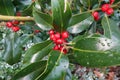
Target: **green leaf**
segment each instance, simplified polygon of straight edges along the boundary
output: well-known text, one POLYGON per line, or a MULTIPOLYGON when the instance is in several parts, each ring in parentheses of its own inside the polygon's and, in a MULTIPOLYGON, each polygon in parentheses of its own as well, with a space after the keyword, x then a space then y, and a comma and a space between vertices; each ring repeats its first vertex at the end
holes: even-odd
POLYGON ((45 41, 41 43, 38 43, 34 45, 29 49, 26 51, 24 59, 24 63, 28 64, 31 63, 39 61, 44 57, 49 54, 49 53, 52 49, 52 45, 53 45, 51 41, 49 40, 50 41, 45 41))
POLYGON ((4 40, 4 45, 5 49, 3 53, 3 58, 7 63, 11 65, 20 61, 22 52, 21 53, 22 49, 21 51, 22 48, 19 37, 21 37, 16 33, 12 33, 8 35, 7 36, 4 40))
POLYGON ((36 80, 64 80, 64 76, 66 75, 66 72, 68 68, 69 64, 68 58, 64 55, 58 51, 51 51, 49 55, 49 57, 46 68, 42 74, 38 77, 37 76, 36 80))
POLYGON ((96 0, 80 0, 81 4, 85 6, 85 7, 89 7, 89 8, 93 6, 99 2, 96 0))
POLYGON ((14 7, 11 0, 0 0, 0 15, 9 15, 13 16, 14 14, 14 7))
POLYGON ((82 13, 84 14, 79 14, 73 15, 69 22, 69 24, 67 30, 71 33, 79 33, 89 28, 91 24, 92 24, 94 20, 90 13, 82 13))
POLYGON ((35 3, 34 2, 30 4, 32 5, 30 5, 26 8, 24 9, 22 13, 23 15, 32 16, 32 13, 33 7, 35 3))
POLYGON ((94 67, 103 67, 107 66, 120 65, 119 60, 120 62, 120 57, 119 50, 120 52, 119 46, 120 48, 119 42, 115 42, 114 40, 103 37, 91 37, 89 38, 85 38, 80 40, 76 42, 76 44, 73 49, 74 51, 74 56, 77 61, 77 63, 78 63, 83 66, 94 67))
POLYGON ((51 0, 52 8, 53 19, 53 23, 56 25, 55 29, 60 32, 64 30, 66 30, 69 20, 70 19, 72 14, 71 11, 69 4, 67 0, 51 0))
POLYGON ((33 0, 13 0, 14 4, 19 5, 25 5, 23 6, 30 5, 32 1, 33 0))
POLYGON ((49 10, 51 4, 51 0, 36 0, 35 2, 36 4, 36 8, 41 9, 41 11, 45 11, 43 10, 45 9, 49 10), (47 5, 46 6, 46 4, 47 4, 47 5))
POLYGON ((43 13, 39 11, 34 7, 33 10, 33 16, 35 20, 35 21, 40 28, 44 30, 51 30, 49 29, 53 28, 52 23, 52 17, 50 15, 43 13))
POLYGON ((102 20, 102 24, 104 31, 104 35, 109 38, 114 38, 115 37, 119 39, 120 39, 120 35, 119 37, 120 33, 119 29, 115 21, 112 20, 107 17, 107 15, 105 15, 105 16, 102 20))
POLYGON ((31 63, 31 64, 21 70, 16 74, 14 76, 12 80, 18 80, 18 79, 23 80, 27 80, 25 79, 30 80, 35 80, 35 78, 41 74, 44 70, 46 65, 46 61, 41 61, 39 62, 31 63), (20 79, 20 78, 21 78, 22 79, 20 79))

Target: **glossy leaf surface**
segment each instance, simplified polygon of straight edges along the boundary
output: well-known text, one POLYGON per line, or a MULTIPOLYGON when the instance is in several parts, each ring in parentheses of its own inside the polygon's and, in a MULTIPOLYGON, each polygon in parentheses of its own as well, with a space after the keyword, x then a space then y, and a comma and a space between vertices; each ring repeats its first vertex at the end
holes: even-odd
POLYGON ((64 77, 66 73, 67 68, 68 70, 69 63, 68 58, 64 55, 58 51, 51 51, 49 55, 49 58, 47 63, 46 68, 44 71, 36 80, 38 79, 39 80, 64 80, 64 77))
POLYGON ((14 14, 14 5, 13 5, 11 0, 0 0, 0 15, 9 15, 13 16, 14 14))
POLYGON ((67 30, 71 33, 79 33, 89 28, 91 24, 92 24, 94 20, 92 16, 90 15, 92 14, 86 13, 82 14, 73 15, 71 19, 70 20, 67 30))
POLYGON ((90 37, 92 38, 87 38, 79 40, 76 44, 74 50, 74 54, 75 58, 78 62, 80 64, 84 66, 95 67, 101 67, 106 66, 119 65, 120 63, 119 64, 120 58, 120 53, 119 55, 120 48, 119 50, 120 45, 118 43, 120 42, 114 42, 113 40, 103 37, 90 37))

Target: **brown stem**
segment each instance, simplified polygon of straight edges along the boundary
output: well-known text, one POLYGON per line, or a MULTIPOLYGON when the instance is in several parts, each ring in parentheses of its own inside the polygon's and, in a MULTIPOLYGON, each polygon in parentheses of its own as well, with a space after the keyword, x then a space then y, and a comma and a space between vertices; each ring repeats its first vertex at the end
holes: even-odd
POLYGON ((0 15, 0 20, 6 21, 11 20, 26 21, 33 21, 34 20, 33 17, 26 17, 16 16, 12 16, 0 15))
MULTIPOLYGON (((95 8, 97 9, 88 10, 90 11, 83 12, 81 13, 85 13, 97 11, 101 10, 101 8, 95 8)), ((120 6, 120 1, 116 4, 111 6, 111 8, 115 8, 119 6, 120 6)))

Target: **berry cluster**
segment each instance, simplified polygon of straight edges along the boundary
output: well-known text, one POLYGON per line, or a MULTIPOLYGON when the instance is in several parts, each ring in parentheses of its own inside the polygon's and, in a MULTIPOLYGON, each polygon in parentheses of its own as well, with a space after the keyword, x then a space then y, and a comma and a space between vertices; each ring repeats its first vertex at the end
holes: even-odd
POLYGON ((109 3, 104 4, 101 6, 101 10, 107 14, 108 15, 114 14, 113 13, 114 11, 112 7, 111 9, 111 6, 114 2, 116 0, 109 0, 109 3))
MULTIPOLYGON (((102 5, 101 8, 101 10, 107 14, 108 15, 114 14, 113 13, 114 11, 112 7, 111 9, 111 4, 113 4, 115 0, 110 0, 108 5, 107 3, 102 5)), ((92 15, 94 18, 94 20, 98 21, 100 18, 100 16, 98 12, 96 11, 92 13, 92 15)))
POLYGON ((6 25, 9 29, 10 28, 15 32, 19 31, 20 29, 19 25, 18 27, 19 21, 13 20, 14 21, 10 21, 6 23, 6 25))
POLYGON ((103 4, 101 8, 101 10, 107 14, 108 15, 114 14, 112 13, 114 12, 113 8, 109 7, 112 5, 108 4, 103 4))
POLYGON ((49 31, 50 39, 51 40, 53 41, 55 45, 53 49, 54 50, 58 50, 63 53, 66 54, 67 53, 67 49, 65 47, 66 44, 64 44, 68 42, 65 40, 69 37, 69 33, 66 31, 65 31, 61 33, 53 31, 55 30, 51 30, 49 31))

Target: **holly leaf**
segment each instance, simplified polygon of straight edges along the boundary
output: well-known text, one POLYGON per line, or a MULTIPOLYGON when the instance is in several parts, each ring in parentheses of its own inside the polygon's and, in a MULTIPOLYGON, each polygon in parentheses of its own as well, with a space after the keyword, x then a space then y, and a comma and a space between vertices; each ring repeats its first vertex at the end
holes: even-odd
POLYGON ((67 0, 51 0, 52 10, 52 16, 53 14, 52 18, 53 16, 53 21, 54 25, 56 25, 54 28, 58 31, 60 32, 64 30, 66 30, 67 26, 65 25, 68 25, 69 19, 70 19, 72 15, 71 10, 69 4, 67 0))
POLYGON ((16 79, 24 80, 28 79, 31 80, 35 80, 35 78, 41 74, 44 70, 46 65, 46 61, 41 61, 39 62, 31 63, 31 64, 23 68, 23 69, 16 73, 12 79, 13 80, 18 80, 16 79))
POLYGON ((84 14, 79 14, 73 15, 69 22, 69 24, 67 30, 71 33, 79 33, 89 28, 91 24, 92 24, 94 20, 90 13, 82 13, 84 14))
POLYGON ((46 68, 42 74, 35 79, 38 80, 64 80, 64 76, 66 75, 66 72, 68 68, 69 64, 68 58, 64 55, 58 51, 54 51, 52 50, 49 55, 49 58, 47 62, 46 68))
POLYGON ((43 13, 39 11, 34 7, 33 10, 33 16, 37 25, 42 29, 45 30, 49 30, 53 28, 52 23, 52 17, 50 15, 43 13))
POLYGON ((85 6, 85 7, 89 7, 89 8, 93 6, 99 2, 96 0, 80 0, 81 4, 85 6))
POLYGON ((5 61, 6 62, 11 65, 12 65, 20 61, 21 59, 22 52, 22 48, 23 46, 22 45, 24 44, 29 40, 30 36, 26 36, 26 35, 21 36, 16 33, 12 33, 8 35, 5 37, 3 44, 4 46, 5 51, 4 49, 4 52, 2 53, 3 57, 3 61, 4 59, 5 61), (24 36, 24 40, 23 38, 24 36))
POLYGON ((44 57, 49 54, 49 53, 52 49, 53 44, 52 43, 49 39, 48 41, 43 41, 45 42, 38 43, 34 45, 26 51, 24 58, 24 63, 27 64, 39 61, 44 57))
POLYGON ((21 47, 19 43, 21 42, 17 41, 18 39, 18 35, 15 33, 11 33, 11 34, 7 36, 4 40, 4 45, 5 49, 3 53, 3 58, 7 63, 11 65, 20 61, 21 55, 21 47), (16 45, 17 45, 17 46, 16 47, 16 45))
POLYGON ((0 0, 0 11, 1 9, 0 14, 3 15, 9 15, 13 16, 14 14, 14 5, 13 5, 11 0, 0 0))
POLYGON ((115 42, 114 40, 103 37, 88 37, 90 38, 79 39, 81 40, 77 41, 73 49, 74 51, 74 56, 77 61, 77 63, 78 63, 83 66, 92 67, 103 67, 107 66, 120 65, 119 60, 120 62, 120 57, 119 50, 120 52, 119 46, 120 48, 119 42, 115 42), (91 46, 92 44, 92 48, 91 46))
POLYGON ((119 37, 120 33, 119 28, 116 23, 116 22, 111 19, 108 18, 106 14, 105 16, 102 20, 102 24, 104 31, 104 35, 109 38, 111 39, 112 38, 116 38, 120 39, 120 35, 119 37))
POLYGON ((23 13, 23 15, 32 16, 32 14, 33 6, 36 4, 34 2, 30 4, 27 8, 23 9, 22 15, 23 13))

